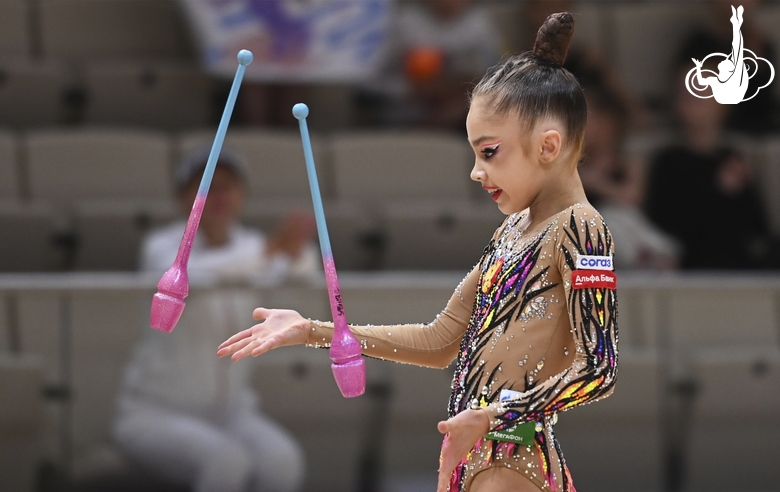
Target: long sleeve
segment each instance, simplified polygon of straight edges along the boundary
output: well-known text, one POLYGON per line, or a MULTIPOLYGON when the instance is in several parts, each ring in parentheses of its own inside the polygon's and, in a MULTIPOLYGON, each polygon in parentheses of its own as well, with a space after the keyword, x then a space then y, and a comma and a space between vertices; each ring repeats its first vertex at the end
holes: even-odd
POLYGON ((483 407, 491 419, 491 430, 502 430, 522 422, 537 421, 579 405, 609 396, 613 390, 617 372, 617 305, 616 284, 611 259, 614 250, 611 237, 599 214, 589 216, 575 209, 569 218, 560 221, 554 246, 553 261, 558 270, 564 289, 568 314, 575 350, 572 365, 546 379, 526 382, 524 391, 505 401, 494 401, 483 407), (584 257, 591 260, 591 267, 576 263, 584 257))
MULTIPOLYGON (((430 367, 445 368, 453 361, 458 352, 461 340, 468 326, 480 270, 475 267, 462 281, 451 297, 444 310, 431 323, 423 324, 350 326, 350 330, 358 337, 363 347, 363 353, 367 356, 430 367)), ((333 331, 333 324, 329 322, 312 321, 311 329, 307 338, 307 345, 317 347, 329 346, 333 331)))

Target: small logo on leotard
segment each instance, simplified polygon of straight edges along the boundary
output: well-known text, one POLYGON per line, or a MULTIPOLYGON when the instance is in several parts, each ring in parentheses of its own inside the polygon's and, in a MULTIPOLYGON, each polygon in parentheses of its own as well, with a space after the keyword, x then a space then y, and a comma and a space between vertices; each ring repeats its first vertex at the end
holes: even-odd
POLYGON ((702 60, 692 59, 695 65, 686 75, 685 82, 687 90, 697 98, 707 98, 714 97, 719 104, 736 104, 753 98, 762 89, 766 87, 772 82, 775 73, 774 68, 768 60, 758 56, 752 51, 744 47, 741 31, 744 10, 741 5, 736 9, 732 6, 732 16, 730 20, 732 24, 732 52, 728 55, 721 53, 713 53, 707 56, 702 60), (747 95, 750 80, 758 73, 759 69, 763 71, 768 69, 770 73, 768 81, 747 95), (718 73, 712 70, 701 68, 709 58, 721 59, 717 66, 718 73), (712 93, 708 95, 701 95, 696 92, 703 93, 709 87, 712 93))
POLYGON ((617 277, 614 272, 610 271, 590 270, 574 270, 572 273, 572 289, 582 289, 595 288, 616 289, 617 277))
POLYGON ((579 270, 601 270, 610 271, 614 269, 612 255, 608 256, 582 255, 578 255, 575 265, 575 268, 579 270))

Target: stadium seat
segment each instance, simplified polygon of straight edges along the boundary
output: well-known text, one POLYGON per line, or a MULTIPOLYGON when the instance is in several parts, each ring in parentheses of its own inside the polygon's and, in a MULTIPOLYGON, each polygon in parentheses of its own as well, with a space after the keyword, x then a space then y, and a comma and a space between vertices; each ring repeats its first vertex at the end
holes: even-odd
POLYGON ((3 232, 3 238, 0 242, 0 272, 31 272, 49 271, 57 268, 59 259, 55 248, 54 237, 57 228, 52 208, 43 203, 25 203, 14 201, 2 201, 0 205, 0 228, 3 232))
POLYGON ((769 290, 745 287, 741 289, 680 288, 668 291, 667 314, 668 318, 667 335, 672 348, 681 358, 682 363, 690 365, 692 355, 699 351, 721 346, 727 346, 735 349, 760 346, 778 347, 776 298, 769 290))
POLYGON ((410 198, 419 199, 445 199, 453 201, 468 199, 469 172, 473 161, 473 156, 465 138, 455 135, 420 131, 412 133, 381 132, 333 135, 332 154, 336 195, 340 200, 368 201, 397 200, 410 198))
POLYGON ((387 246, 383 261, 383 267, 387 269, 410 269, 425 270, 452 269, 466 272, 477 263, 495 231, 502 223, 504 216, 491 203, 483 207, 471 203, 425 202, 410 201, 405 202, 395 201, 386 205, 383 212, 384 230, 387 236, 387 246))
POLYGON ((19 492, 32 492, 37 490, 37 474, 41 456, 39 442, 42 429, 43 407, 43 373, 39 359, 29 356, 7 354, 0 354, 0 399, 3 403, 0 407, 0 490, 19 492))
MULTIPOLYGON (((290 431, 303 448, 309 470, 319 470, 316 474, 308 473, 302 490, 348 490, 354 486, 361 457, 361 440, 372 431, 366 428, 365 419, 370 402, 367 396, 345 399, 340 394, 333 377, 327 351, 309 349, 301 347, 288 347, 275 354, 271 353, 257 359, 257 369, 254 385, 261 396, 263 412, 290 431), (316 411, 307 402, 317 402, 316 411), (327 452, 326 449, 339 449, 338 453, 327 452)), ((372 377, 369 368, 368 377, 372 377)))
POLYGON ((77 203, 74 224, 76 239, 76 255, 74 268, 78 270, 109 271, 123 270, 128 271, 136 270, 139 265, 139 255, 143 237, 151 228, 165 224, 177 216, 177 206, 169 200, 125 200, 121 201, 104 199, 77 203))
POLYGON ((8 296, 0 296, 0 353, 9 352, 15 339, 15 330, 12 334, 13 329, 11 320, 12 312, 10 306, 11 302, 8 296))
POLYGON ((95 129, 79 130, 55 130, 30 133, 25 142, 30 195, 33 199, 68 204, 78 200, 102 198, 121 199, 169 199, 171 192, 169 166, 171 147, 168 139, 162 133, 95 129))
POLYGON ((73 392, 70 428, 72 433, 73 473, 75 479, 83 480, 111 472, 123 471, 127 464, 112 445, 111 430, 115 415, 117 398, 125 367, 136 342, 144 329, 152 292, 147 293, 133 292, 91 292, 73 295, 71 307, 70 370, 73 392))
POLYGON ((195 66, 172 63, 145 63, 108 63, 89 65, 86 71, 87 106, 85 119, 87 124, 102 125, 117 125, 153 127, 173 130, 205 126, 211 117, 212 89, 212 80, 195 66))
POLYGON ((606 399, 562 413, 556 426, 556 433, 578 489, 596 489, 606 491, 636 491, 661 490, 661 483, 663 459, 662 410, 661 404, 664 390, 658 359, 650 352, 623 351, 620 356, 617 382, 613 394, 606 399))
MULTIPOLYGON (((780 21, 780 6, 771 2, 767 2, 756 5, 755 13, 749 17, 755 22, 762 35, 766 36, 770 42, 776 54, 780 49, 780 34, 775 27, 780 21)), ((767 90, 773 90, 776 98, 780 93, 780 87, 774 83, 767 90)), ((776 72, 778 67, 774 66, 776 72)))
POLYGON ((61 321, 66 310, 61 296, 43 292, 23 292, 16 295, 16 301, 19 331, 19 347, 22 353, 39 357, 42 363, 43 375, 49 397, 46 401, 44 412, 43 427, 40 444, 43 460, 64 467, 66 458, 63 430, 66 425, 66 406, 70 396, 70 387, 67 380, 67 354, 63 351, 66 336, 60 328, 61 321))
POLYGON ((0 57, 7 58, 27 58, 30 54, 30 36, 28 28, 29 24, 29 12, 30 2, 23 0, 5 0, 0 3, 0 57))
POLYGON ((632 92, 644 99, 658 100, 668 94, 674 86, 673 76, 675 57, 686 35, 696 26, 701 25, 707 20, 707 9, 703 2, 669 2, 665 3, 649 2, 627 2, 610 6, 611 29, 613 40, 610 54, 616 62, 617 69, 632 92))
POLYGON ((768 215, 772 229, 775 234, 780 234, 780 196, 777 192, 780 187, 780 138, 768 138, 763 146, 763 158, 756 167, 757 181, 758 185, 767 208, 768 215))
POLYGON ((772 490, 780 480, 780 470, 777 466, 777 445, 780 435, 776 418, 780 411, 780 352, 775 345, 759 347, 753 350, 740 350, 726 347, 698 356, 696 362, 696 371, 699 388, 694 402, 687 446, 689 469, 686 490, 772 490), (747 447, 744 451, 736 452, 734 447, 743 442, 747 447))
POLYGON ((17 163, 18 150, 15 135, 9 132, 0 131, 0 200, 16 199, 20 197, 20 186, 18 162, 17 163))
POLYGON ((79 60, 159 58, 173 59, 189 56, 191 51, 186 23, 178 3, 171 0, 153 0, 140 2, 133 0, 115 0, 108 2, 97 2, 90 0, 44 0, 39 2, 41 42, 44 57, 79 60))
MULTIPOLYGON (((326 219, 330 240, 335 262, 338 270, 375 270, 381 266, 385 245, 385 237, 381 228, 381 220, 376 211, 368 207, 362 207, 357 204, 343 201, 329 202, 324 203, 326 219)), ((310 198, 307 205, 299 209, 313 212, 310 198)))
MULTIPOLYGON (((386 419, 386 442, 383 452, 384 460, 383 467, 387 476, 418 477, 430 474, 437 469, 443 436, 439 433, 436 426, 439 421, 446 420, 453 371, 452 366, 445 369, 433 369, 404 364, 385 363, 383 369, 387 372, 390 385, 389 407, 386 419)), ((433 490, 431 489, 413 488, 412 490, 433 490)))
MULTIPOLYGON (((311 197, 300 133, 292 131, 254 130, 228 129, 223 149, 234 153, 245 162, 248 177, 248 192, 250 197, 260 199, 281 199, 286 202, 295 201, 311 204, 311 197)), ((332 181, 327 152, 327 144, 325 140, 311 135, 312 145, 320 188, 324 199, 332 196, 332 181)), ((200 131, 183 134, 180 139, 178 149, 180 159, 200 149, 210 149, 215 136, 215 131, 200 131)))
MULTIPOLYGON (((633 287, 626 289, 619 289, 619 306, 620 349, 638 352, 651 352, 657 349, 659 342, 658 336, 659 310, 659 302, 652 290, 647 290, 637 287, 633 287)), ((626 282, 630 276, 619 273, 619 282, 626 282)))
POLYGON ((55 62, 34 62, 3 59, 0 63, 0 126, 19 128, 34 126, 48 126, 61 123, 64 117, 63 94, 69 77, 63 66, 55 62))
POLYGON ((268 198, 266 199, 255 198, 248 201, 244 209, 241 222, 249 226, 259 229, 265 233, 270 234, 280 225, 282 221, 287 215, 296 211, 302 211, 308 213, 312 213, 312 205, 304 200, 289 200, 268 198))

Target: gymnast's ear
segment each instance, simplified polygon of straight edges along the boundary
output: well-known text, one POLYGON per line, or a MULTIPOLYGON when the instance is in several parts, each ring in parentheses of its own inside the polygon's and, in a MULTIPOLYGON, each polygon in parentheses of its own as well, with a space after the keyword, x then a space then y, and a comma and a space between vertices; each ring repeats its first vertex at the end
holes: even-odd
POLYGON ((539 135, 538 145, 539 153, 539 162, 545 165, 549 165, 557 159, 561 152, 563 143, 561 133, 556 129, 549 129, 542 131, 539 135))

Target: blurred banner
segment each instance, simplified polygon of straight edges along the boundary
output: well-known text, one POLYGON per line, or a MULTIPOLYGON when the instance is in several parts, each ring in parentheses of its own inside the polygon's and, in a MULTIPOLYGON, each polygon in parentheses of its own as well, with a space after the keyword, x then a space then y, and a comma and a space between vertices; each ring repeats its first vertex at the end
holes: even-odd
POLYGON ((215 75, 233 77, 237 66, 236 53, 241 49, 250 49, 254 55, 254 62, 248 67, 246 78, 250 80, 272 82, 345 82, 365 80, 375 72, 382 60, 391 24, 391 8, 394 0, 182 0, 200 44, 201 56, 207 70, 215 75))

